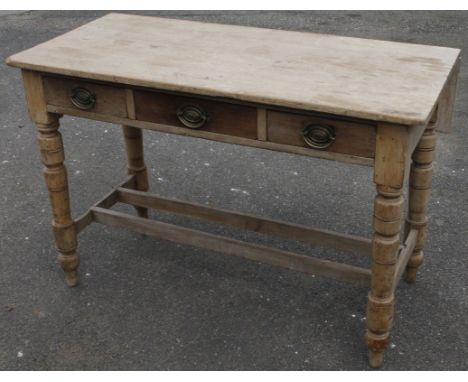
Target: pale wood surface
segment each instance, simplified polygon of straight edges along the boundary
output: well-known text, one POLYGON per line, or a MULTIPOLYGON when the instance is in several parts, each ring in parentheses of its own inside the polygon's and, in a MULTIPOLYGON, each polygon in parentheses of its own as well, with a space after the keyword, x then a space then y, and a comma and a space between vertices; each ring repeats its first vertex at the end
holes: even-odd
POLYGON ((444 89, 441 94, 438 105, 437 114, 437 131, 448 133, 451 132, 452 124, 452 117, 455 104, 456 91, 457 87, 457 82, 460 69, 460 60, 458 60, 451 73, 444 89))
POLYGON ((376 147, 374 169, 374 182, 378 185, 388 188, 398 189, 402 188, 405 180, 410 155, 408 152, 408 130, 404 127, 382 123, 377 127, 376 147))
POLYGON ((459 54, 457 49, 306 33, 213 24, 120 14, 109 14, 64 35, 10 57, 6 62, 11 65, 41 71, 133 85, 229 98, 253 102, 411 125, 425 123, 434 107, 459 54))

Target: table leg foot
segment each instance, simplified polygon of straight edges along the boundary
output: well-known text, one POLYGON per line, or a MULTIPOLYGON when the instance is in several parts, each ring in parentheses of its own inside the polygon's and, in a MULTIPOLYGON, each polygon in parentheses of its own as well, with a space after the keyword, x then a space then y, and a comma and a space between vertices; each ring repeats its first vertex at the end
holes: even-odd
POLYGON ((78 274, 77 269, 79 265, 79 257, 75 252, 66 254, 60 253, 58 256, 58 260, 61 267, 65 274, 65 278, 66 282, 69 287, 75 287, 78 283, 78 274))
POLYGON ((67 285, 70 287, 75 287, 78 283, 78 276, 77 271, 72 271, 74 272, 66 273, 65 272, 65 277, 67 285))
POLYGON ((412 256, 408 262, 406 269, 403 277, 406 282, 411 284, 416 282, 417 276, 417 272, 419 267, 423 262, 423 260, 424 256, 422 250, 419 254, 415 255, 412 256))
POLYGON ((390 336, 390 333, 388 332, 382 334, 371 332, 373 331, 368 330, 366 335, 366 339, 368 350, 368 360, 369 366, 375 368, 379 368, 382 366, 385 352, 388 348, 390 336))
POLYGON ((368 356, 369 366, 373 368, 379 368, 382 366, 384 357, 384 353, 383 351, 379 351, 369 350, 368 352, 368 356))

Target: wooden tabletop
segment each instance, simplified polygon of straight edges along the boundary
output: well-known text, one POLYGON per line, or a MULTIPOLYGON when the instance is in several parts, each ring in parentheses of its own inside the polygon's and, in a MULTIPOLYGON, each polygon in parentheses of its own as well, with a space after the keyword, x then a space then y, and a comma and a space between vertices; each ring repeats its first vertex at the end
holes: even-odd
POLYGON ((413 125, 426 122, 460 53, 458 49, 317 34, 225 25, 111 13, 68 33, 12 56, 6 60, 9 65, 40 71, 119 83, 243 100, 256 103, 304 109, 368 119, 413 125))

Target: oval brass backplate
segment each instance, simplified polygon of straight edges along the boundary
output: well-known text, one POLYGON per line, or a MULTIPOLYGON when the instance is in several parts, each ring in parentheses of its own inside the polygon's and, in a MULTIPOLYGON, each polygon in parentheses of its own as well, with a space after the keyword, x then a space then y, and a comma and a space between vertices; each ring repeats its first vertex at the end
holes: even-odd
POLYGON ((322 150, 327 148, 334 142, 335 138, 335 132, 333 127, 326 125, 310 124, 305 127, 303 131, 303 138, 307 145, 313 148, 322 150))
POLYGON ((72 104, 78 108, 83 110, 87 110, 91 109, 95 106, 96 100, 96 95, 89 90, 81 87, 77 87, 72 89, 70 97, 72 104))
POLYGON ((176 113, 179 120, 183 125, 189 128, 193 129, 197 129, 202 127, 206 123, 208 119, 208 115, 205 110, 198 106, 188 104, 190 105, 183 105, 178 108, 176 113))

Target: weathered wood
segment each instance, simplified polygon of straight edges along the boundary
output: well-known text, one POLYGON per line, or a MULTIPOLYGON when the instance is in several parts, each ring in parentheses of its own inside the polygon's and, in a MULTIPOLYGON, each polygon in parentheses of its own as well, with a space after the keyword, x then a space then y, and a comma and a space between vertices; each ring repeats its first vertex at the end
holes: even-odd
POLYGON ((159 124, 148 122, 132 120, 129 119, 83 111, 71 108, 66 108, 49 105, 46 109, 53 113, 57 113, 70 115, 78 117, 136 127, 178 135, 194 137, 221 142, 265 149, 270 150, 283 152, 336 161, 367 166, 373 166, 374 162, 373 158, 367 158, 327 151, 313 150, 309 148, 280 144, 272 142, 267 142, 239 137, 213 133, 211 132, 159 124))
POLYGON ((42 85, 42 79, 39 74, 26 71, 23 71, 23 78, 30 114, 37 127, 38 133, 38 142, 44 167, 43 172, 48 190, 53 216, 52 225, 57 249, 59 253, 58 260, 65 273, 66 282, 70 286, 75 286, 78 281, 77 270, 79 263, 79 258, 76 252, 77 245, 75 225, 71 217, 67 173, 66 168, 63 163, 65 159, 62 138, 58 131, 59 125, 59 116, 46 112, 46 103, 42 85))
MULTIPOLYGON (((122 126, 128 161, 128 175, 135 175, 135 189, 142 191, 147 191, 149 188, 147 169, 144 161, 143 142, 142 130, 140 128, 124 125, 122 126)), ((139 216, 144 217, 148 217, 148 209, 141 207, 135 207, 139 216)))
MULTIPOLYGON (((90 209, 74 220, 76 234, 80 233, 83 230, 90 224, 93 222, 92 214, 90 209)), ((104 208, 111 208, 118 201, 117 197, 117 193, 116 189, 114 189, 107 194, 100 200, 93 206, 104 208)))
POLYGON ((135 102, 134 97, 134 93, 133 89, 129 88, 126 88, 125 91, 126 95, 126 99, 127 113, 129 119, 136 119, 135 102))
POLYGON ((380 367, 383 361, 383 355, 388 346, 393 317, 394 303, 394 295, 393 288, 397 258, 400 245, 401 216, 403 203, 402 190, 407 158, 406 144, 407 140, 406 130, 398 126, 393 126, 386 124, 378 125, 376 144, 376 161, 374 169, 374 179, 378 193, 375 199, 374 208, 374 233, 372 257, 372 266, 371 289, 368 296, 367 315, 367 325, 368 329, 366 335, 367 345, 369 349, 369 364, 373 367, 380 367))
POLYGON ((206 123, 198 130, 234 136, 238 136, 253 139, 257 139, 257 111, 254 107, 200 98, 189 97, 180 95, 149 91, 138 91, 134 91, 136 118, 138 120, 186 128, 181 122, 178 117, 177 112, 180 107, 188 105, 197 107, 204 111, 208 116, 206 123))
POLYGON ((267 124, 267 117, 268 111, 264 108, 257 108, 257 139, 263 141, 267 141, 268 139, 267 124))
POLYGON ((331 231, 294 224, 271 219, 260 218, 253 215, 239 213, 221 209, 210 207, 195 203, 181 201, 176 199, 168 198, 128 189, 118 188, 117 191, 119 202, 127 203, 132 205, 160 210, 193 217, 265 234, 277 235, 286 238, 337 249, 337 250, 350 251, 366 255, 370 255, 371 251, 371 241, 368 239, 346 234, 335 233, 331 231))
POLYGON ((460 53, 458 49, 243 27, 220 25, 117 14, 110 14, 62 36, 8 58, 7 64, 22 68, 29 112, 39 131, 39 144, 54 218, 53 223, 60 262, 70 286, 76 285, 78 261, 76 234, 93 221, 134 230, 161 238, 353 283, 363 286, 370 284, 367 313, 367 339, 370 366, 380 367, 389 339, 394 307, 394 291, 404 271, 405 280, 413 282, 422 259, 427 232, 427 206, 429 198, 436 125, 446 130, 452 116, 460 53), (144 193, 148 188, 147 172, 143 157, 142 128, 168 133, 352 163, 374 166, 374 180, 377 190, 374 207, 374 234, 372 245, 365 239, 155 196, 144 193), (102 199, 86 213, 74 221, 71 217, 67 177, 58 120, 62 114, 121 124, 127 149, 129 180, 102 199), (154 208, 264 233, 336 248, 372 254, 372 270, 368 270, 235 240, 147 219, 147 208, 154 208), (303 128, 310 122, 333 126, 337 137, 326 150, 311 149, 303 143, 303 128), (405 244, 400 248, 402 190, 409 173, 409 206, 405 244), (118 200, 136 206, 140 218, 109 210, 118 200), (182 103, 203 106, 206 112, 193 109, 179 122, 182 103), (192 123, 196 111, 204 122, 203 127, 192 123))
POLYGON ((33 122, 44 124, 55 123, 57 120, 57 115, 48 112, 47 105, 44 94, 44 90, 41 75, 35 72, 27 70, 21 70, 23 81, 23 83, 30 117, 33 122))
POLYGON ((88 210, 82 214, 77 218, 74 220, 75 230, 77 235, 93 222, 92 215, 90 210, 88 210))
POLYGON ((460 68, 460 59, 458 59, 455 65, 452 69, 451 73, 443 90, 438 101, 437 112, 438 113, 437 124, 436 130, 438 131, 447 133, 451 131, 452 127, 452 123, 455 100, 458 79, 460 68))
POLYGON ((76 108, 71 100, 72 91, 77 88, 85 89, 94 94, 95 102, 89 110, 95 113, 125 118, 128 116, 127 111, 127 105, 125 89, 115 86, 109 85, 105 85, 77 79, 44 76, 43 80, 45 96, 47 104, 64 107, 76 108))
POLYGON ((408 215, 406 226, 406 232, 414 229, 418 231, 418 238, 411 257, 408 262, 404 277, 405 281, 412 283, 416 281, 417 268, 422 264, 424 256, 423 249, 427 239, 427 225, 428 221, 427 214, 427 208, 430 196, 433 166, 432 168, 433 153, 435 149, 436 139, 435 129, 438 121, 429 123, 421 138, 417 147, 413 154, 410 176, 408 215))
POLYGON ((396 264, 395 275, 393 285, 393 290, 396 289, 402 276, 404 272, 408 262, 413 252, 417 242, 418 230, 414 229, 411 229, 408 234, 405 242, 398 256, 398 259, 396 264))
MULTIPOLYGON (((93 207, 111 208, 115 204, 118 202, 117 189, 120 188, 135 188, 136 184, 135 179, 135 175, 129 175, 121 184, 114 188, 94 204, 93 207)), ((91 210, 89 209, 80 216, 74 220, 75 228, 77 234, 87 227, 87 226, 93 222, 92 217, 91 210)))
MULTIPOLYGON (((408 129, 407 155, 407 157, 411 157, 419 142, 425 130, 426 126, 427 125, 420 125, 418 126, 412 126, 412 127, 408 129)), ((407 176, 409 173, 409 168, 408 167, 405 171, 407 176)), ((410 161, 408 161, 408 165, 411 165, 410 161)))
POLYGON ((400 190, 403 186, 407 170, 408 157, 408 129, 404 126, 382 123, 378 125, 376 141, 376 147, 374 167, 374 183, 381 186, 386 189, 392 194, 392 189, 400 190))
POLYGON ((403 124, 425 124, 460 53, 457 49, 298 32, 294 32, 119 14, 109 14, 101 18, 54 39, 10 57, 7 64, 23 68, 132 85, 230 98, 253 102, 403 124))
POLYGON ((249 243, 221 236, 151 220, 93 206, 92 210, 93 218, 96 222, 115 227, 127 228, 140 233, 150 235, 165 240, 173 241, 181 244, 194 246, 231 255, 239 256, 256 261, 316 275, 331 278, 361 286, 369 286, 370 271, 366 269, 311 257, 249 243))
POLYGON ((325 150, 329 152, 337 152, 361 157, 374 158, 375 148, 376 127, 371 124, 359 123, 350 121, 306 115, 274 111, 268 111, 268 140, 277 143, 304 147, 310 149, 304 140, 303 133, 304 128, 309 125, 325 125, 330 126, 334 129, 335 135, 335 141, 325 150))

